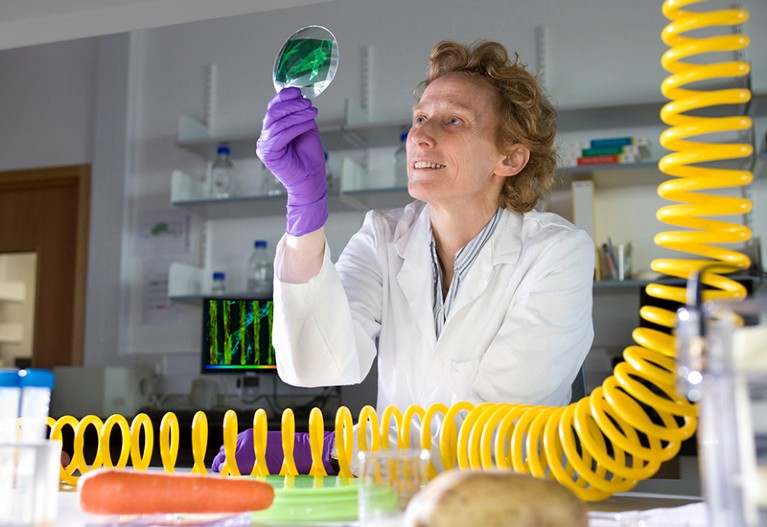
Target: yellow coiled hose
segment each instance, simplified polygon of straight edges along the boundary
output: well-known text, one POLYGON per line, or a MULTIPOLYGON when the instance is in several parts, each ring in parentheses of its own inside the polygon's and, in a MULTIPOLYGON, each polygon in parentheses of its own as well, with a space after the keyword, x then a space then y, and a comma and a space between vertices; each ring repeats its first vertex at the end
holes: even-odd
MULTIPOLYGON (((599 500, 632 488, 639 481, 653 476, 663 462, 675 457, 683 441, 691 437, 696 428, 696 408, 675 390, 675 347, 672 335, 642 327, 632 333, 636 344, 624 349, 624 362, 589 396, 566 407, 546 407, 500 403, 412 406, 404 410, 387 407, 380 416, 369 406, 358 415, 357 444, 360 450, 389 448, 389 430, 397 430, 397 448, 410 447, 411 429, 417 420, 420 427, 420 447, 432 449, 432 423, 440 423, 438 449, 442 469, 506 469, 556 480, 585 500, 599 500)), ((671 100, 662 110, 662 121, 672 126, 660 136, 662 145, 672 151, 659 162, 660 170, 676 178, 659 186, 661 197, 680 203, 659 209, 659 220, 687 230, 657 234, 655 244, 705 259, 655 259, 651 268, 663 274, 683 279, 716 261, 745 270, 750 265, 747 257, 711 244, 744 242, 751 236, 747 228, 701 217, 745 213, 751 209, 748 200, 706 195, 698 191, 749 184, 750 172, 689 165, 750 156, 750 145, 692 142, 692 136, 748 129, 752 125, 746 117, 698 117, 687 114, 710 106, 744 104, 751 95, 744 89, 701 91, 683 88, 686 84, 748 75, 748 64, 736 61, 704 65, 683 62, 687 58, 704 53, 741 50, 749 44, 746 36, 731 34, 701 38, 684 37, 684 33, 707 28, 742 24, 748 16, 741 8, 707 13, 686 12, 681 9, 702 0, 669 0, 662 10, 671 21, 663 31, 663 39, 671 48, 663 57, 663 66, 672 74, 662 85, 663 94, 671 100)), ((80 421, 68 416, 52 422, 52 438, 60 438, 64 425, 75 429, 75 453, 68 467, 62 468, 62 481, 75 483, 76 475, 101 466, 126 466, 129 458, 135 469, 146 469, 151 457, 154 432, 148 417, 142 413, 129 425, 123 416, 112 416, 104 422, 91 415, 80 421), (99 449, 90 464, 83 456, 83 432, 89 425, 98 429, 99 449), (115 464, 106 449, 115 426, 121 430, 122 451, 115 464)), ((354 428, 351 412, 343 406, 337 412, 335 425, 340 477, 350 477, 354 428)), ((160 424, 159 445, 164 470, 173 471, 178 447, 178 420, 169 412, 160 424)), ((207 421, 204 412, 197 412, 192 426, 193 472, 206 472, 207 421)), ((254 413, 253 431, 256 460, 252 475, 267 475, 265 451, 267 432, 267 415, 261 408, 254 413)), ((321 459, 324 424, 321 412, 316 408, 311 412, 309 430, 313 459, 311 475, 325 475, 321 459)), ((230 410, 224 417, 224 446, 227 459, 221 474, 239 475, 234 456, 238 426, 236 414, 230 410)), ((281 416, 285 461, 280 474, 297 474, 293 457, 294 417, 290 409, 281 416)), ((705 296, 742 298, 746 291, 730 279, 708 272, 703 281, 712 287, 705 296)), ((655 284, 646 287, 650 296, 684 303, 686 288, 655 284)), ((639 312, 645 320, 673 329, 675 312, 644 306, 639 312)), ((433 464, 429 475, 437 474, 433 464)))

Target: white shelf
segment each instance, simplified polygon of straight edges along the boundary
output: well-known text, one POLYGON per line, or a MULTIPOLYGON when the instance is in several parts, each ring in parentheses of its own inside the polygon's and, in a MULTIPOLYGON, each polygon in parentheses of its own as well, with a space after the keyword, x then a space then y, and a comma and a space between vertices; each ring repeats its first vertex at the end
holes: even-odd
MULTIPOLYGON (((664 278, 656 280, 648 280, 630 279, 621 281, 617 280, 605 280, 593 282, 594 295, 617 293, 637 292, 651 283, 659 283, 669 285, 685 285, 683 280, 664 278)), ((188 290, 183 290, 177 287, 169 291, 170 300, 191 304, 199 304, 204 297, 216 296, 208 291, 204 291, 197 287, 198 281, 188 290)), ((181 270, 176 264, 172 264, 168 278, 171 283, 183 280, 182 276, 185 271, 181 270)), ((252 295, 245 292, 235 291, 226 293, 226 298, 252 298, 252 295)), ((200 277, 204 274, 202 269, 193 268, 200 277)))
MULTIPOLYGON (((20 303, 26 301, 26 284, 19 281, 4 281, 0 283, 0 301, 15 302, 20 303)), ((19 322, 0 322, 0 343, 7 344, 21 343, 23 339, 23 325, 19 322)))
MULTIPOLYGON (((372 123, 366 122, 366 114, 352 101, 347 98, 343 122, 334 122, 318 123, 324 148, 329 151, 396 146, 400 141, 400 135, 409 128, 410 124, 407 115, 400 120, 372 123)), ((664 102, 653 101, 615 106, 561 109, 558 113, 558 129, 560 133, 580 130, 614 128, 629 128, 645 126, 662 125, 659 114, 664 102)), ((179 119, 177 145, 194 152, 207 160, 215 157, 217 148, 221 144, 228 144, 234 158, 255 158, 255 144, 261 129, 235 134, 213 134, 206 125, 187 115, 182 115, 179 119)))
POLYGON ((671 177, 658 170, 658 161, 652 160, 644 162, 621 164, 613 164, 582 166, 575 166, 561 167, 557 169, 557 174, 560 180, 559 184, 564 188, 569 188, 571 181, 578 179, 592 179, 597 188, 604 188, 626 186, 649 185, 657 185, 671 177))
MULTIPOLYGON (((205 297, 210 297, 217 296, 208 287, 203 277, 207 275, 202 268, 187 264, 178 262, 173 262, 170 266, 168 276, 168 295, 171 300, 178 302, 197 304, 205 297)), ((225 298, 252 298, 254 295, 243 292, 232 291, 225 293, 225 298)))
POLYGON ((26 287, 25 283, 18 281, 2 281, 0 284, 0 301, 24 302, 26 298, 26 287))
MULTIPOLYGON (((649 160, 635 163, 558 167, 557 172, 559 180, 559 188, 569 188, 571 181, 578 179, 592 179, 597 188, 610 188, 626 186, 657 185, 675 177, 664 173, 658 167, 659 160, 649 160)), ((747 169, 752 159, 756 161, 754 168, 754 177, 758 178, 764 175, 767 162, 767 153, 760 153, 753 157, 727 161, 720 161, 707 165, 716 168, 742 170, 747 169)))
POLYGON ((7 343, 21 343, 23 339, 23 325, 19 322, 5 322, 7 323, 0 322, 0 343, 6 344, 7 343))
MULTIPOLYGON (((285 214, 286 196, 251 196, 249 197, 235 197, 223 199, 178 200, 171 202, 173 206, 179 207, 208 219, 224 219, 281 216, 285 214)), ((341 212, 366 211, 372 208, 391 208, 402 206, 412 200, 404 189, 379 189, 364 191, 352 191, 343 193, 331 192, 328 196, 328 207, 331 212, 341 212)))
MULTIPOLYGON (((204 186, 201 180, 181 171, 173 171, 171 187, 171 205, 185 209, 207 219, 224 219, 275 216, 285 215, 286 195, 269 196, 265 195, 237 196, 220 199, 206 196, 204 186)), ((331 212, 367 211, 372 208, 392 208, 402 206, 411 201, 406 188, 366 189, 367 174, 361 166, 347 157, 342 160, 341 181, 342 190, 338 191, 330 191, 328 195, 328 207, 331 212)))
MULTIPOLYGON (((368 123, 366 115, 358 105, 348 99, 346 100, 344 121, 340 123, 318 123, 324 148, 329 151, 371 148, 386 146, 394 146, 399 143, 401 134, 409 128, 408 119, 389 122, 368 123)), ((228 135, 213 134, 209 128, 188 115, 183 115, 179 118, 178 133, 176 144, 197 154, 206 159, 212 159, 216 154, 217 148, 221 143, 230 146, 232 158, 254 158, 256 141, 260 133, 260 129, 238 134, 228 135)))

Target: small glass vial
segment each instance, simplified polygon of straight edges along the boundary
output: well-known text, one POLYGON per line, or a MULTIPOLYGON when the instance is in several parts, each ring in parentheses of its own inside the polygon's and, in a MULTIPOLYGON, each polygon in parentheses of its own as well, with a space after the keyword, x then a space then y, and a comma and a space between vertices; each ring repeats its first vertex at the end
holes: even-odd
POLYGON ((214 294, 224 294, 226 291, 226 279, 225 272, 217 271, 212 274, 212 279, 211 292, 214 294))

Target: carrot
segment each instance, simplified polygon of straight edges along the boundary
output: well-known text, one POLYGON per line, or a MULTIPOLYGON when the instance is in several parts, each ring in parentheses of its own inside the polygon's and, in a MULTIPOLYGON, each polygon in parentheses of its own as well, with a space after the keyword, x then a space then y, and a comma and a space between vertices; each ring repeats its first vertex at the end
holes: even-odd
POLYGON ((78 479, 78 491, 81 510, 87 513, 121 515, 181 513, 235 513, 267 509, 274 499, 274 489, 269 483, 250 478, 182 473, 149 472, 109 468, 101 468, 86 473, 78 479))

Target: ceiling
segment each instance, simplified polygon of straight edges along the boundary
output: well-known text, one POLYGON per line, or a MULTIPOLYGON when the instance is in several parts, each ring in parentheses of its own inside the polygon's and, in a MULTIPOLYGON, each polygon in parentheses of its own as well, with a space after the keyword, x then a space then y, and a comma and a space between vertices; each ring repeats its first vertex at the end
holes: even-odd
POLYGON ((330 0, 85 0, 3 0, 0 4, 0 50, 73 39, 103 35, 201 20, 326 2, 330 0))

